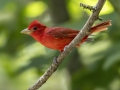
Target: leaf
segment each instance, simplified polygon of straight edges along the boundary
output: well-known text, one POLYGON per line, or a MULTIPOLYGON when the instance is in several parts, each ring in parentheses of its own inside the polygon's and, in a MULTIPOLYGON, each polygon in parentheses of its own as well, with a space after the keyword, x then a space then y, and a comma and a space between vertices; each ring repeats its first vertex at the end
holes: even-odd
POLYGON ((103 69, 105 69, 105 70, 109 68, 114 64, 119 61, 120 61, 120 51, 116 52, 115 53, 110 55, 105 61, 103 65, 103 69))

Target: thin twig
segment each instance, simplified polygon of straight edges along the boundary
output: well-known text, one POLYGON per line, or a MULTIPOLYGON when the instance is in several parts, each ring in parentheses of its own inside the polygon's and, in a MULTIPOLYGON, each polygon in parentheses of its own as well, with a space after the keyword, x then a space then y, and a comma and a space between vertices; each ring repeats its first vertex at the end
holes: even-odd
POLYGON ((96 9, 96 7, 88 5, 81 3, 80 2, 80 7, 83 7, 83 9, 89 9, 91 11, 95 11, 96 9))
POLYGON ((29 88, 29 90, 36 90, 42 86, 48 79, 57 69, 58 67, 70 51, 81 41, 83 37, 85 37, 88 33, 94 22, 98 19, 99 15, 100 12, 106 0, 98 0, 97 4, 95 5, 96 9, 91 15, 84 26, 83 27, 80 32, 71 42, 65 49, 66 50, 62 52, 59 56, 55 58, 57 62, 58 63, 53 62, 52 64, 48 69, 38 80, 34 85, 29 88))

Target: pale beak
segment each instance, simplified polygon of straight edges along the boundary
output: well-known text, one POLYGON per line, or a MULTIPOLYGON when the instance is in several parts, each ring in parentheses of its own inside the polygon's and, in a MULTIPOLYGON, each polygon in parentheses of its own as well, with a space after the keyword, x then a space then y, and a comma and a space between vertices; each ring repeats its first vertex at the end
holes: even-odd
POLYGON ((27 28, 23 30, 19 33, 27 34, 31 34, 31 32, 32 31, 28 30, 28 28, 27 28))

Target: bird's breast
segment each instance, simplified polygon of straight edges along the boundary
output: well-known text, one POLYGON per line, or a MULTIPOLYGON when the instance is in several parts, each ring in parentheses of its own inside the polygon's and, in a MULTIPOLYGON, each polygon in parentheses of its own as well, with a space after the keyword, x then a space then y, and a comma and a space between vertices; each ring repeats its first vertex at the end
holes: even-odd
POLYGON ((72 38, 56 38, 52 36, 48 35, 43 35, 43 36, 40 42, 41 44, 49 48, 57 50, 63 50, 65 46, 69 44, 71 42, 72 38))

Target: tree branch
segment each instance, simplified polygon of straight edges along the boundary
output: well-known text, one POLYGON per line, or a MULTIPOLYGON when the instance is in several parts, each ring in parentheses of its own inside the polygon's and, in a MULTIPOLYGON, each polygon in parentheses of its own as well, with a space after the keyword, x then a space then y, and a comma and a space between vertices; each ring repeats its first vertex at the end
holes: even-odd
POLYGON ((34 85, 29 88, 29 90, 36 90, 42 86, 48 79, 57 69, 58 67, 70 51, 84 38, 82 37, 85 37, 88 33, 94 22, 98 19, 99 19, 99 14, 106 0, 98 0, 97 4, 95 5, 96 9, 94 12, 93 10, 93 12, 89 18, 86 23, 81 30, 77 36, 73 39, 69 45, 65 47, 65 51, 64 51, 59 55, 60 56, 53 58, 57 61, 52 63, 52 64, 48 69, 38 80, 34 85))

